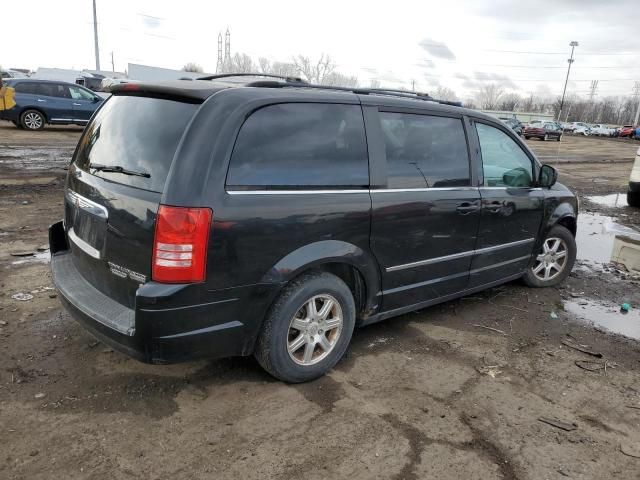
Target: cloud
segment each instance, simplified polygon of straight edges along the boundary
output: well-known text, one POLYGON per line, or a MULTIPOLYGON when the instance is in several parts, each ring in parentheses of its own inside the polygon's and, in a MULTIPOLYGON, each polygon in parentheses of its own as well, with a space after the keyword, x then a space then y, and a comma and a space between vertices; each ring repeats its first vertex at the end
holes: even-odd
POLYGON ((431 60, 429 59, 423 59, 416 63, 417 66, 424 68, 431 69, 435 67, 435 63, 431 60))
POLYGON ((429 54, 434 57, 439 58, 450 60, 454 60, 457 58, 454 54, 445 43, 436 41, 429 38, 425 38, 420 41, 418 45, 422 48, 429 54))
POLYGON ((495 83, 507 88, 516 90, 519 89, 518 85, 507 75, 477 71, 470 77, 459 73, 454 75, 458 78, 463 79, 462 86, 471 89, 476 89, 484 85, 491 83, 495 83))
POLYGON ((141 20, 145 27, 147 27, 153 29, 157 28, 162 25, 163 19, 161 18, 143 14, 138 14, 141 18, 141 20))

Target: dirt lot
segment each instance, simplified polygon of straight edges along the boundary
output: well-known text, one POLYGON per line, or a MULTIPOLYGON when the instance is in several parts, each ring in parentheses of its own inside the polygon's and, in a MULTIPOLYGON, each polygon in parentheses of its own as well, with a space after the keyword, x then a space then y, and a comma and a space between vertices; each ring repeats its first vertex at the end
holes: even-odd
POLYGON ((640 338, 640 293, 638 277, 608 266, 609 237, 601 229, 613 217, 622 224, 640 225, 640 214, 625 206, 616 206, 615 197, 589 197, 624 192, 633 156, 640 143, 565 137, 561 143, 528 142, 548 162, 560 160, 561 179, 579 193, 584 214, 579 236, 580 260, 568 282, 558 289, 533 290, 515 283, 358 330, 347 357, 329 376, 308 384, 291 386, 272 380, 250 357, 167 366, 144 365, 112 351, 86 334, 61 307, 51 287, 46 251, 20 258, 10 254, 34 252, 47 241, 46 226, 61 217, 63 174, 80 132, 76 129, 50 129, 31 135, 0 123, 0 359, 0 479, 88 478, 222 479, 285 478, 473 479, 640 478, 640 342, 604 330, 603 325, 640 338), (569 341, 601 354, 602 358, 582 353, 561 343, 569 341), (541 422, 540 417, 561 420, 567 430, 541 422), (20 291, 34 296, 30 301, 17 301, 11 297, 20 291), (631 304, 632 311, 624 316, 616 310, 623 301, 631 304), (594 163, 569 163, 581 157, 594 163))

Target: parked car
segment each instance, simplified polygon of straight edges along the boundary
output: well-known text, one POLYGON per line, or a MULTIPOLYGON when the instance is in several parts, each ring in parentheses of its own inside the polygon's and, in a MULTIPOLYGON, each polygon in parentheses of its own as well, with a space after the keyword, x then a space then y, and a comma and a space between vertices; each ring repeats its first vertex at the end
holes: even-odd
POLYGON ((14 78, 27 78, 28 76, 27 74, 23 72, 18 70, 9 69, 7 70, 1 70, 0 73, 0 77, 4 80, 6 80, 14 78))
POLYGON ((590 134, 600 136, 605 136, 610 137, 614 135, 616 131, 614 128, 607 127, 606 125, 600 124, 595 124, 591 126, 590 127, 590 134))
POLYGON ((17 127, 32 130, 40 130, 47 124, 69 124, 86 125, 94 111, 102 104, 103 99, 84 87, 64 82, 28 79, 6 79, 5 84, 14 88, 16 105, 12 109, 0 111, 0 119, 12 121, 17 127))
POLYGON ((554 138, 558 141, 561 141, 563 132, 561 125, 556 122, 550 122, 536 121, 538 122, 533 122, 524 128, 523 135, 525 139, 536 138, 545 141, 554 138))
POLYGON ((308 381, 325 373, 343 357, 355 328, 521 278, 533 288, 557 285, 569 276, 576 254, 577 198, 557 180, 554 168, 542 164, 510 128, 488 115, 419 96, 369 90, 339 90, 287 80, 247 80, 243 85, 201 80, 117 85, 84 131, 69 166, 64 192, 64 220, 50 226, 51 270, 60 298, 74 317, 103 342, 146 362, 163 363, 204 356, 215 357, 254 354, 264 369, 286 382, 308 381))
POLYGON ((591 126, 583 122, 572 122, 572 124, 571 133, 580 135, 587 136, 591 134, 591 126))
POLYGON ((636 127, 632 125, 627 125, 622 127, 621 127, 618 132, 618 136, 621 137, 625 137, 632 138, 634 134, 635 130, 636 127))
POLYGON ((627 202, 629 206, 636 207, 640 207, 640 148, 638 148, 632 170, 630 175, 629 184, 627 195, 627 202))
POLYGON ((505 119, 501 119, 504 123, 514 130, 514 132, 518 135, 522 135, 523 131, 523 127, 522 123, 518 120, 514 118, 507 118, 505 119))

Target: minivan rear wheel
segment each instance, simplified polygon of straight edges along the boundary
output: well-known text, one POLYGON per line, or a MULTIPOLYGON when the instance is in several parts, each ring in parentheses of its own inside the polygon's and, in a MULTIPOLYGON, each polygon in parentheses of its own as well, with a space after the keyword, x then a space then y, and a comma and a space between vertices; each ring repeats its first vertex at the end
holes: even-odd
POLYGON ((265 321, 255 349, 254 355, 263 368, 276 378, 291 383, 299 383, 315 379, 325 374, 342 358, 349 344, 355 325, 355 303, 349 287, 338 277, 327 272, 318 271, 304 274, 285 288, 270 310, 265 321))
POLYGON ((523 278, 525 283, 529 286, 534 287, 549 287, 557 285, 565 280, 570 273, 574 265, 577 251, 576 246, 575 239, 570 231, 562 225, 557 225, 551 228, 543 242, 541 247, 532 264, 527 270, 523 278))
POLYGON ((23 112, 20 118, 21 125, 26 129, 31 130, 40 130, 44 128, 45 124, 45 119, 44 115, 40 112, 36 110, 27 110, 23 112))

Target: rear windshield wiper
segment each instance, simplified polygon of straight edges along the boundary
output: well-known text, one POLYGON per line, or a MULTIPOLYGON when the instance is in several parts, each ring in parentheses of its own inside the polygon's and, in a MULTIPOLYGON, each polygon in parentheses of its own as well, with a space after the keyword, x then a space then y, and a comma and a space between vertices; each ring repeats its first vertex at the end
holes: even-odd
POLYGON ((98 171, 108 172, 121 173, 127 175, 139 176, 147 178, 150 178, 151 176, 148 172, 140 172, 126 169, 121 166, 116 165, 114 166, 110 166, 101 164, 91 163, 88 168, 98 171))

